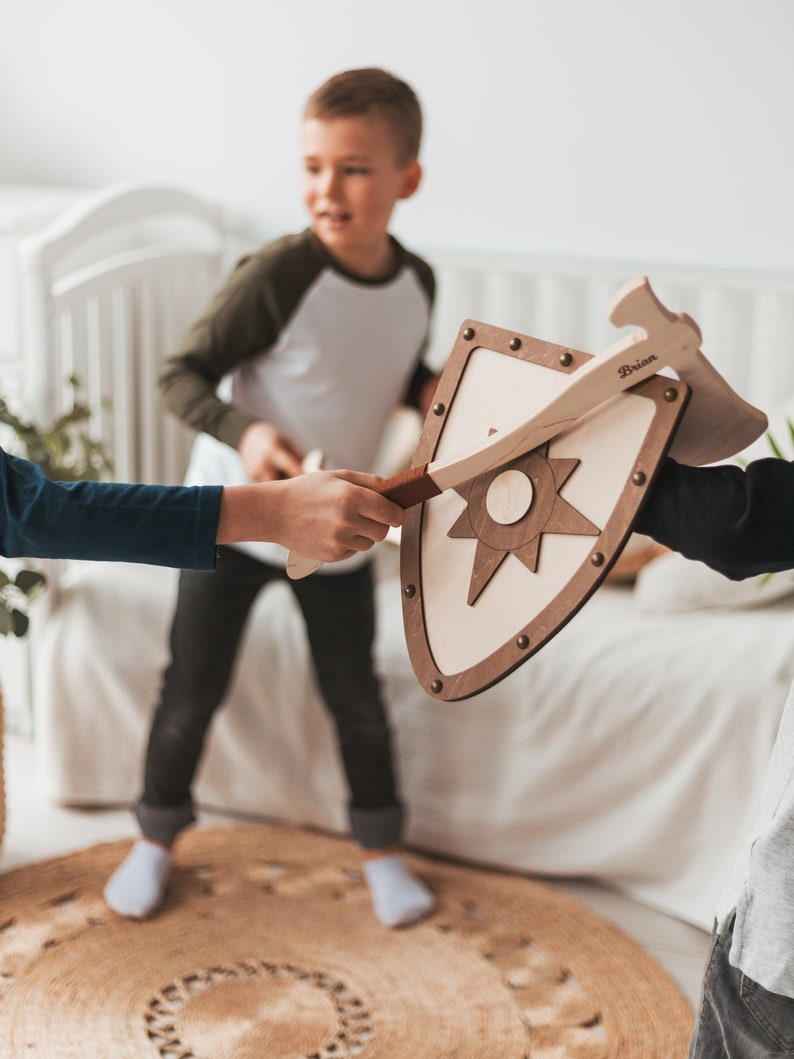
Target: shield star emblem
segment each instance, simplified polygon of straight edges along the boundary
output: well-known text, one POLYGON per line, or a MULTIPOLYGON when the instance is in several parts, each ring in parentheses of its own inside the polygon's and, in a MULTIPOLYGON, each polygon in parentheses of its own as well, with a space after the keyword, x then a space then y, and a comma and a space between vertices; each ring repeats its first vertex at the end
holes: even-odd
MULTIPOLYGON (((686 406, 688 387, 677 379, 656 375, 610 399, 538 448, 408 510, 402 532, 401 573, 404 623, 409 654, 418 680, 431 696, 449 701, 470 697, 497 683, 534 654, 569 621, 601 583, 631 533, 631 527, 686 406)), ((591 355, 476 321, 464 322, 438 386, 435 405, 427 417, 414 459, 416 465, 446 458, 480 442, 496 431, 506 431, 554 398, 566 380, 591 355)))

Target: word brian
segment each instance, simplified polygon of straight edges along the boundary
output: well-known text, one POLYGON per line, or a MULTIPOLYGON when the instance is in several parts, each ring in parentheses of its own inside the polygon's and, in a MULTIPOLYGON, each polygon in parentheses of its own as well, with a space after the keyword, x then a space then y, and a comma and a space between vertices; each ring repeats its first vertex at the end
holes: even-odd
POLYGON ((618 369, 619 378, 625 378, 635 372, 640 370, 658 359, 657 355, 651 355, 644 359, 638 360, 633 364, 627 364, 621 365, 618 369))

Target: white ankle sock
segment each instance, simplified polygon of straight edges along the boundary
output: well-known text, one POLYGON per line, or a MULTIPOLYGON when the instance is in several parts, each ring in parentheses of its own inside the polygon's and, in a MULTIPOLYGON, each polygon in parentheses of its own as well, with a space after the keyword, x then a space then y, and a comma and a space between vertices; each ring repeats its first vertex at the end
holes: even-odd
POLYGON ((367 860, 363 863, 363 873, 371 893, 376 916, 387 927, 406 926, 430 914, 435 909, 435 901, 431 892, 408 868, 399 853, 367 860))
POLYGON ((138 840, 126 858, 109 879, 104 890, 104 897, 109 906, 120 915, 135 919, 145 919, 156 911, 163 901, 172 869, 173 857, 170 851, 158 845, 146 841, 138 840))

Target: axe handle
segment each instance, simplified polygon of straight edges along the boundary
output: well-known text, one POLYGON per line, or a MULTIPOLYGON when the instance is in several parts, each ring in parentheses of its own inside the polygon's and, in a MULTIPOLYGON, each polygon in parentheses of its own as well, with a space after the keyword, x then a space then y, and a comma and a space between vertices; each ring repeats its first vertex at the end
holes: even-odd
POLYGON ((440 494, 441 490, 427 472, 428 463, 410 468, 395 476, 385 479, 375 487, 375 491, 383 495, 403 507, 407 508, 424 502, 440 494))

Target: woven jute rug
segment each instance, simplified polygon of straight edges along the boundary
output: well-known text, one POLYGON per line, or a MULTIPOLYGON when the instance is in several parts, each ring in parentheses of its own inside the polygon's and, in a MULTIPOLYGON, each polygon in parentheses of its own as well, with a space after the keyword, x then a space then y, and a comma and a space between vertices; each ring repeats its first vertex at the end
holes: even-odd
POLYGON ((477 870, 412 854, 408 859, 436 893, 440 909, 427 921, 397 932, 385 929, 374 919, 356 848, 347 840, 285 827, 248 824, 192 830, 180 842, 172 888, 159 917, 141 924, 122 920, 104 906, 101 889, 130 844, 115 842, 0 874, 0 1056, 94 1059, 372 1059, 674 1059, 685 1056, 694 1016, 670 979, 641 949, 608 922, 550 886, 513 875, 477 870))

